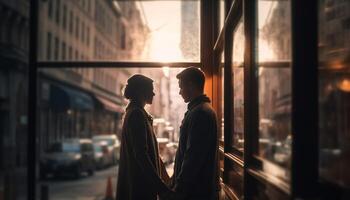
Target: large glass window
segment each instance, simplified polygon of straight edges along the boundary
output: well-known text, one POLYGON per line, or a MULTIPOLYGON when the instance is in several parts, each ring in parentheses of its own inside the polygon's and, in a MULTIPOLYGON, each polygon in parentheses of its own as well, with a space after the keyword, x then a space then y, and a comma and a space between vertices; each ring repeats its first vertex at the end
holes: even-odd
POLYGON ((319 54, 319 149, 319 170, 321 178, 341 186, 348 188, 350 185, 350 172, 347 170, 350 166, 350 72, 350 63, 349 59, 350 51, 350 41, 349 37, 350 31, 350 2, 346 1, 341 1, 328 0, 324 1, 319 1, 319 54))
MULTIPOLYGON (((106 1, 94 0, 90 1, 92 11, 86 12, 86 7, 80 5, 79 1, 65 0, 55 1, 55 21, 49 17, 52 3, 53 0, 47 1, 39 1, 41 9, 39 15, 40 35, 43 40, 39 40, 39 49, 38 60, 47 62, 46 55, 47 50, 45 45, 47 32, 55 33, 56 37, 74 49, 78 49, 80 54, 85 56, 76 58, 73 60, 88 61, 134 61, 171 62, 175 61, 188 62, 200 62, 200 33, 200 1, 121 1, 106 1), (86 42, 87 40, 98 41, 90 45, 86 42), (97 56, 96 51, 100 52, 97 56), (67 27, 69 21, 69 27, 67 27)), ((54 61, 62 61, 61 57, 57 57, 54 61)))
MULTIPOLYGON (((289 169, 291 156, 291 73, 290 65, 291 53, 291 8, 290 1, 260 0, 258 2, 258 71, 257 71, 259 82, 258 92, 259 98, 259 147, 258 152, 259 156, 283 167, 289 169)), ((282 178, 289 179, 288 172, 279 174, 282 178)))
POLYGON ((233 131, 232 142, 233 146, 239 150, 243 151, 244 143, 244 70, 243 66, 244 56, 244 45, 245 41, 244 34, 244 23, 242 18, 236 28, 234 32, 233 39, 232 61, 233 83, 233 131))
POLYGON ((169 174, 172 175, 173 165, 178 143, 180 125, 187 109, 187 105, 179 94, 178 81, 176 76, 182 69, 174 68, 163 67, 163 68, 45 68, 39 69, 38 112, 39 123, 37 132, 38 150, 38 171, 41 179, 38 184, 47 185, 50 189, 50 199, 98 199, 104 197, 108 177, 112 178, 113 189, 116 187, 122 123, 122 118, 128 102, 123 96, 123 90, 129 77, 137 73, 145 75, 153 79, 154 90, 155 94, 152 105, 147 105, 146 110, 153 116, 153 127, 158 140, 160 156, 165 164, 169 174), (76 145, 80 142, 92 142, 94 147, 88 146, 76 145), (81 156, 87 154, 93 152, 93 156, 81 156))

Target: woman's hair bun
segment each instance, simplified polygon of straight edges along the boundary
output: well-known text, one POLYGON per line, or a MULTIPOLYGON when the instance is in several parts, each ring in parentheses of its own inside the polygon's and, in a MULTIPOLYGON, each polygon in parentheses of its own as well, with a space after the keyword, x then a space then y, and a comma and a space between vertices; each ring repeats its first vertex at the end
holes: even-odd
POLYGON ((137 99, 140 95, 144 95, 147 90, 151 89, 151 88, 153 81, 152 79, 140 74, 136 74, 132 76, 127 80, 127 84, 124 90, 124 97, 127 99, 137 99))

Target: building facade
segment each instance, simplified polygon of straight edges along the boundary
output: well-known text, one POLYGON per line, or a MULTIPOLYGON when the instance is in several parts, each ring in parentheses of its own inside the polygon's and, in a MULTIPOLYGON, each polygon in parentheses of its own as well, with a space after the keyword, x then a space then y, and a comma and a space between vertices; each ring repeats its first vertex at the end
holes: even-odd
POLYGON ((29 23, 28 19, 29 13, 29 1, 25 0, 17 1, 10 1, 2 0, 0 3, 0 61, 1 65, 0 70, 0 199, 26 199, 26 186, 24 180, 26 179, 27 159, 27 123, 28 67, 28 43, 29 23))
MULTIPOLYGON (((68 1, 53 0, 40 2, 40 19, 39 38, 43 38, 39 42, 39 60, 46 61, 108 61, 137 59, 141 55, 147 34, 148 27, 143 23, 140 13, 135 3, 122 4, 109 0, 68 1), (138 41, 137 45, 132 42, 138 41)), ((100 68, 89 68, 67 69, 58 68, 54 69, 43 69, 40 74, 41 80, 40 95, 42 103, 40 127, 41 147, 42 152, 53 141, 69 137, 90 137, 97 134, 118 134, 120 127, 120 121, 125 103, 121 91, 127 79, 131 75, 133 70, 100 68), (54 101, 56 92, 65 93, 67 98, 65 107, 54 101), (73 101, 79 101, 84 103, 74 105, 73 101)))

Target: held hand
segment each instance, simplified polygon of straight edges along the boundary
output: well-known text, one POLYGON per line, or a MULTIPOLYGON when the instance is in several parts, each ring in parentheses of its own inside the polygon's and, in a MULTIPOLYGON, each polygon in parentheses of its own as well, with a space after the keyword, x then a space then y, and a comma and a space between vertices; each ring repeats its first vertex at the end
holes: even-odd
POLYGON ((175 191, 170 190, 170 191, 161 195, 160 196, 160 200, 184 200, 186 199, 185 196, 179 193, 173 192, 175 191))
POLYGON ((171 179, 168 174, 166 170, 165 164, 163 162, 159 157, 160 167, 161 175, 161 179, 169 186, 171 182, 171 179))
POLYGON ((159 194, 159 200, 172 200, 175 198, 173 198, 175 194, 175 192, 171 190, 168 191, 164 193, 159 194))

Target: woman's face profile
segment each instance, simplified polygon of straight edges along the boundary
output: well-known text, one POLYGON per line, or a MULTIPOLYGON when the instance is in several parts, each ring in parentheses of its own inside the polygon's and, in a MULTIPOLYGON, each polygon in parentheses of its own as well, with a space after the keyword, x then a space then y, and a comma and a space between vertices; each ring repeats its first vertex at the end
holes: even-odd
POLYGON ((150 89, 146 95, 146 96, 145 100, 147 104, 152 104, 153 100, 153 98, 155 95, 154 91, 152 90, 154 90, 153 85, 153 83, 150 89))

